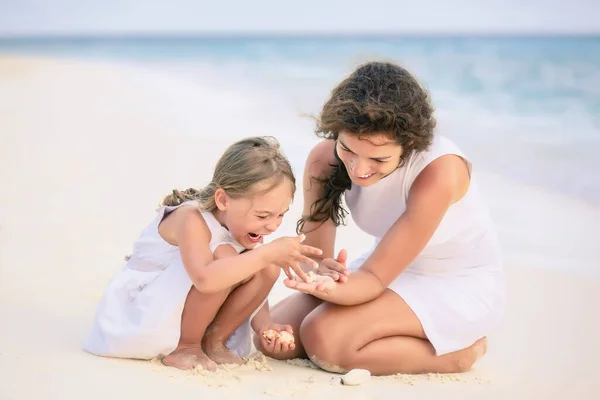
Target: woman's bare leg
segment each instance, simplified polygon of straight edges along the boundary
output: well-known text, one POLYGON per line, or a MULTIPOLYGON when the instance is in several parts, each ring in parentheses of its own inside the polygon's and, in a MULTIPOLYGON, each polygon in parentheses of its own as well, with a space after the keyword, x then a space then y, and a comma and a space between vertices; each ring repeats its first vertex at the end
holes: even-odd
POLYGON ((200 292, 194 287, 192 287, 186 299, 182 315, 180 340, 176 349, 171 353, 163 358, 162 362, 166 365, 182 369, 192 369, 199 365, 208 370, 215 370, 217 366, 204 352, 201 346, 201 342, 207 328, 213 320, 227 297, 230 289, 216 293, 206 294, 200 292))
POLYGON ((357 306, 341 306, 325 303, 319 306, 305 318, 300 328, 300 339, 310 359, 322 368, 334 372, 342 372, 355 368, 369 369, 373 375, 385 375, 399 373, 426 373, 430 372, 449 373, 467 371, 486 351, 486 338, 481 339, 466 349, 436 357, 432 344, 427 339, 420 321, 403 299, 388 289, 379 298, 357 306))
POLYGON ((300 326, 305 317, 323 302, 323 301, 307 294, 299 293, 294 293, 273 306, 271 310, 271 315, 273 322, 280 324, 286 324, 291 326, 294 332, 295 344, 295 349, 284 353, 270 353, 263 348, 259 337, 254 334, 254 343, 257 349, 267 356, 276 359, 306 358, 306 354, 302 345, 300 338, 300 326))
POLYGON ((203 347, 208 357, 218 364, 241 364, 245 362, 226 347, 226 344, 228 340, 235 331, 261 304, 266 298, 279 276, 280 271, 279 267, 266 267, 260 271, 232 291, 227 298, 207 330, 202 341, 203 347))

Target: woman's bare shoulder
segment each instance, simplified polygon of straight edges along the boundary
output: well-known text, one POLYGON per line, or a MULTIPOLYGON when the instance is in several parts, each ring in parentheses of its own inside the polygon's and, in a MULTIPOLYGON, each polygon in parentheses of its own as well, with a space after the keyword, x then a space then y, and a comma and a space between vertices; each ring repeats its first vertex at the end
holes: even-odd
POLYGON ((332 169, 332 164, 336 164, 335 151, 335 141, 331 140, 323 140, 316 145, 310 152, 307 158, 305 169, 305 176, 315 177, 320 178, 329 175, 332 169))

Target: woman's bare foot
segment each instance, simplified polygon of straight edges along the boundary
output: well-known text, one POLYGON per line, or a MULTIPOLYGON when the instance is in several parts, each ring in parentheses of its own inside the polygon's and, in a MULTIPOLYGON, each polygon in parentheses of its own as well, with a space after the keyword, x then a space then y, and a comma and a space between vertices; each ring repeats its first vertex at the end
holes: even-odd
POLYGON ((487 338, 483 337, 475 342, 474 344, 469 347, 450 354, 453 356, 452 369, 455 370, 450 372, 466 372, 470 370, 473 365, 487 352, 487 338))
POLYGON ((245 364, 245 361, 240 357, 233 353, 226 345, 219 341, 211 341, 209 342, 204 342, 203 347, 207 356, 217 364, 235 364, 240 365, 245 364))
POLYGON ((198 366, 210 371, 215 371, 217 367, 216 363, 207 356, 199 345, 194 345, 192 346, 180 346, 167 356, 163 357, 162 361, 165 365, 185 370, 193 369, 198 366))

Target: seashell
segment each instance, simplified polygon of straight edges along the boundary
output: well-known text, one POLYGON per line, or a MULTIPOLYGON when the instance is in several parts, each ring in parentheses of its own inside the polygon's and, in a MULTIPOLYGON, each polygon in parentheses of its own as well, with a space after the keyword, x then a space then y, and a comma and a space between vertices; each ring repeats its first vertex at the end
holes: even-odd
MULTIPOLYGON (((317 274, 313 271, 310 271, 306 274, 307 278, 307 283, 311 283, 316 282, 323 279, 323 278, 327 279, 327 278, 317 274)), ((304 282, 299 276, 295 276, 294 279, 295 281, 300 282, 304 282)))
POLYGON ((338 376, 332 376, 329 381, 330 385, 340 385, 342 382, 341 378, 338 376))
POLYGON ((270 329, 263 331, 263 336, 266 340, 269 343, 279 337, 279 332, 275 330, 271 329, 270 329))
POLYGON ((279 334, 280 342, 282 343, 286 343, 291 344, 295 342, 295 340, 293 334, 292 334, 287 331, 280 331, 279 334))
POLYGON ((279 338, 281 343, 286 343, 290 344, 295 342, 294 335, 286 331, 283 331, 279 332, 273 329, 268 329, 270 330, 265 330, 263 333, 263 337, 265 338, 268 343, 270 343, 277 338, 279 338))
POLYGON ((352 386, 356 386, 366 382, 370 378, 371 374, 368 370, 362 369, 353 369, 341 377, 341 380, 344 385, 352 386))

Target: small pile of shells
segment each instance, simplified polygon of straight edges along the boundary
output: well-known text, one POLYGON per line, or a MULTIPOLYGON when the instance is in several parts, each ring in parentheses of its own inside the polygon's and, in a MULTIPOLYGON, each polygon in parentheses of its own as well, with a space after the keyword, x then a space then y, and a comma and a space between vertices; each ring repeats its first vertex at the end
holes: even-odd
POLYGON ((279 338, 281 344, 285 343, 290 344, 294 343, 294 335, 286 331, 279 331, 272 329, 268 329, 263 332, 263 337, 266 339, 267 343, 271 343, 273 341, 278 338, 279 338))

